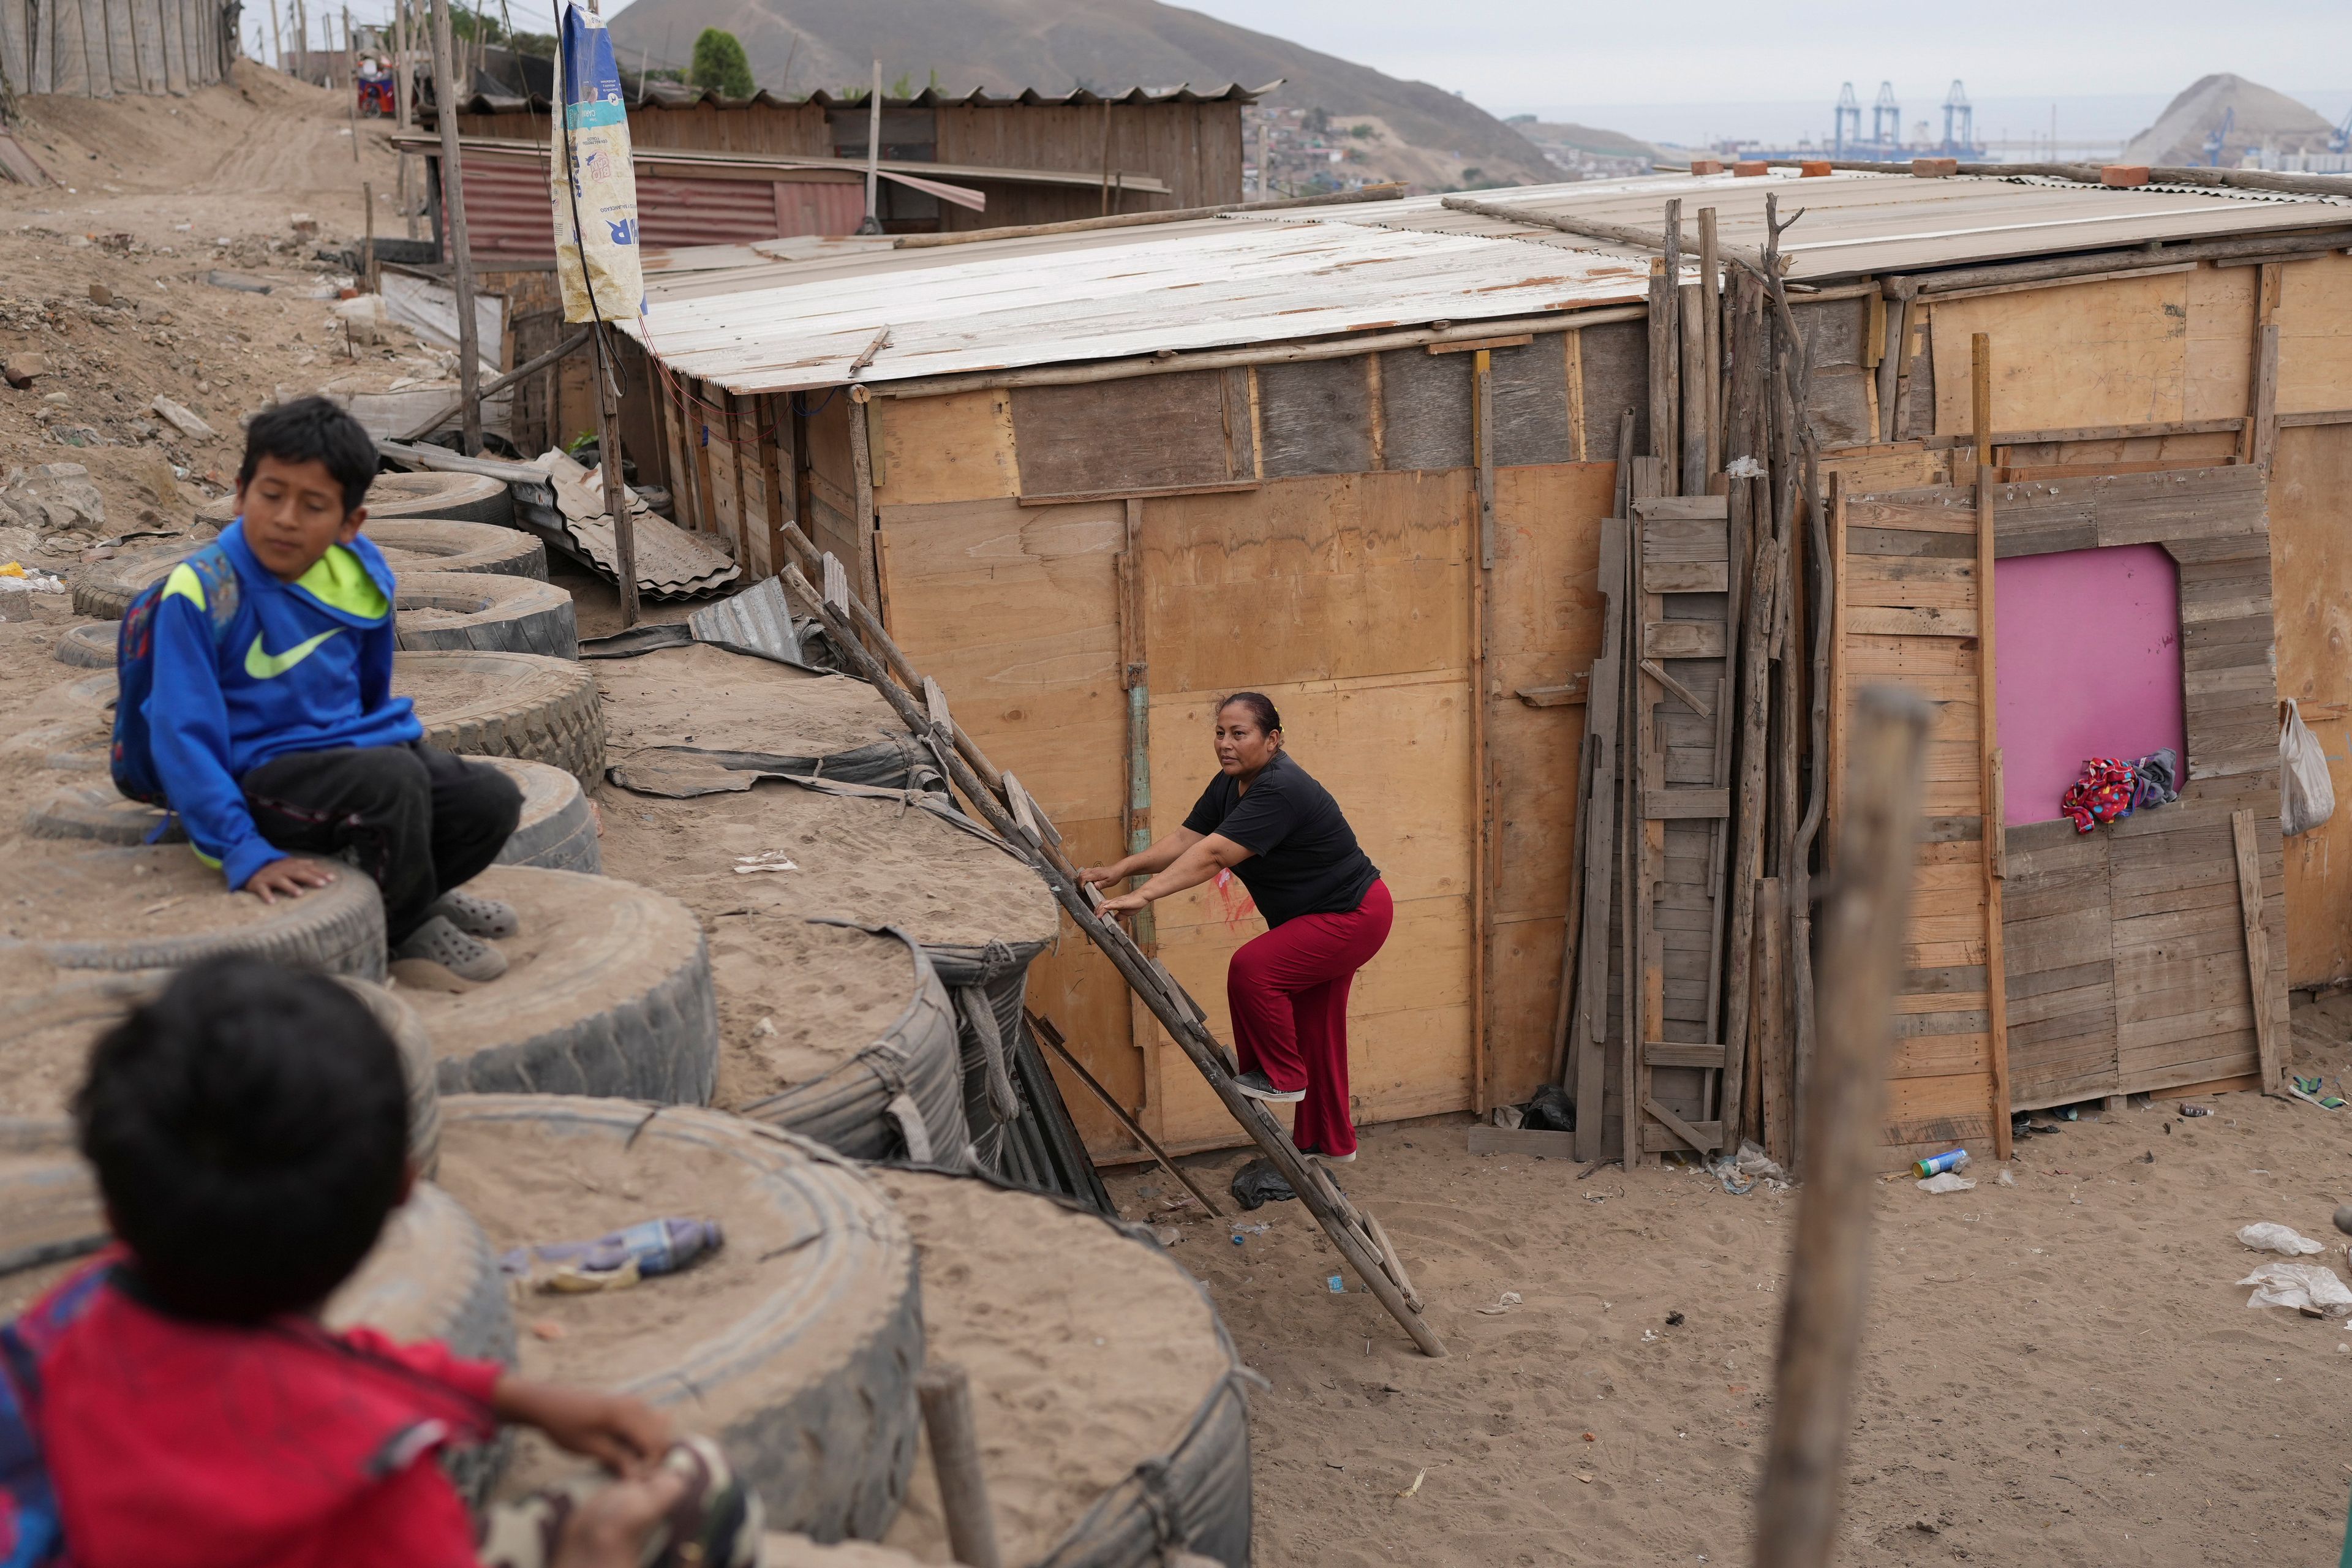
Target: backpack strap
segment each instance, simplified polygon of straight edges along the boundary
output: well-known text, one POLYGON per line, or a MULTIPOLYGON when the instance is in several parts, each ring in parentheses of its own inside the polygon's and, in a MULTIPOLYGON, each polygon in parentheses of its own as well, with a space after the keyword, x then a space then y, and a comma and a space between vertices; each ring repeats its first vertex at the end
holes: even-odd
POLYGON ((173 595, 187 597, 208 614, 215 643, 224 638, 241 601, 241 584, 234 563, 217 541, 197 551, 173 567, 162 584, 156 602, 173 595))

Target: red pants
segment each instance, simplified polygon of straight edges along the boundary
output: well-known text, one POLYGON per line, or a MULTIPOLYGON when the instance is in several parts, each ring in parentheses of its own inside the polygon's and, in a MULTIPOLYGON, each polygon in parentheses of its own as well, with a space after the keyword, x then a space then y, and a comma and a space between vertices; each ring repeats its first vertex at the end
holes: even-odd
POLYGON ((1306 1091, 1297 1109, 1292 1135, 1299 1147, 1335 1156, 1353 1152, 1358 1144, 1350 1117, 1346 1015, 1352 978, 1382 947, 1392 927, 1393 903, 1384 882, 1376 879, 1352 913, 1299 916, 1250 941, 1234 952, 1229 965, 1228 999, 1240 1070, 1261 1069, 1278 1089, 1306 1091))

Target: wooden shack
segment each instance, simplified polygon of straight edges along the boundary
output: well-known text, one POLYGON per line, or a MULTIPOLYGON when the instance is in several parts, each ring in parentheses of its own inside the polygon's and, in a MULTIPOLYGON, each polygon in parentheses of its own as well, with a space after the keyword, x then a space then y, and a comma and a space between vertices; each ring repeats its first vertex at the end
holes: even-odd
MULTIPOLYGON (((1757 1135, 1785 1150, 1806 1054, 1805 888, 1832 867, 1843 710, 1859 685, 1893 679, 1937 704, 1921 865, 1885 1143, 2006 1147, 2011 1111, 2100 1097, 2275 1083, 2287 988, 2352 976, 2352 900, 2331 872, 2341 821, 2281 846, 2275 702, 2291 695, 2340 755, 2352 691, 2341 653, 2352 383, 2352 213, 2312 190, 2198 187, 1787 169, 1761 178, 1669 176, 1503 193, 1504 204, 1367 203, 762 266, 655 285, 643 429, 686 523, 727 535, 751 574, 773 570, 787 519, 839 558, 994 760, 1017 773, 1089 862, 1179 822, 1212 772, 1208 719, 1221 693, 1256 688, 1281 706, 1290 749, 1336 792, 1398 899, 1395 935, 1355 988, 1354 1091, 1361 1122, 1490 1109, 1559 1079, 1578 1103, 1580 1153, 1702 1152, 1757 1135), (2048 595, 2044 556, 2085 604, 2169 619, 2169 636, 2104 648, 2182 752, 2180 799, 2082 835, 2052 794, 2004 793, 2003 748, 2063 752, 2048 638, 1994 634, 2003 593, 2048 595), (1801 413, 1768 417, 1780 353, 1802 363, 1801 413), (1766 197, 1804 216, 1774 240, 1766 197)), ((1094 952, 1074 940, 1038 964, 1033 994, 1102 1079, 1171 1146, 1233 1142, 1227 1116, 1094 952)), ((1222 1028, 1224 957, 1259 928, 1235 885, 1160 903, 1147 938, 1222 1028)), ((1103 1117, 1086 1123, 1099 1156, 1133 1152, 1103 1117)))

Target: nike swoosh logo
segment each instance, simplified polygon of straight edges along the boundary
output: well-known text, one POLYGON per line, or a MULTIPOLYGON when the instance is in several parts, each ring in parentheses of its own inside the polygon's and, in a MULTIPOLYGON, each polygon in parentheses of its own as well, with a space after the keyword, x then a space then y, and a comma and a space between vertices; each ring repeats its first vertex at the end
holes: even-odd
POLYGON ((245 658, 245 672, 254 679, 267 679, 280 676, 301 662, 325 642, 336 635, 342 628, 334 628, 307 639, 282 653, 271 654, 265 650, 262 637, 257 633, 245 658))

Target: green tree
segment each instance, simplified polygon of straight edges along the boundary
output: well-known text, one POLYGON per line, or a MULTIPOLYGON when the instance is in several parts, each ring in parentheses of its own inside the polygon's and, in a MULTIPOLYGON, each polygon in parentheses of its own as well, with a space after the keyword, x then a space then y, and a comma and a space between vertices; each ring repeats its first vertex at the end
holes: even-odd
POLYGON ((693 51, 688 82, 695 87, 716 89, 724 98, 740 99, 751 97, 755 89, 746 54, 739 39, 730 31, 707 27, 698 37, 693 51))

